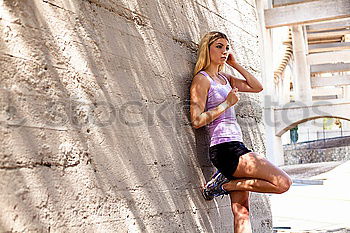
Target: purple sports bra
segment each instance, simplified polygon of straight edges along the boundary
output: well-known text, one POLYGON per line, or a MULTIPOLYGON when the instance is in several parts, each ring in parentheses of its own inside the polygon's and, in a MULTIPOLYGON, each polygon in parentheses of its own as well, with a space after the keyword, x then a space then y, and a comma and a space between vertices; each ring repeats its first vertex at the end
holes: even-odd
MULTIPOLYGON (((240 127, 237 121, 234 106, 232 106, 224 112, 216 119, 207 125, 209 130, 210 138, 210 147, 221 143, 233 141, 242 141, 242 132, 240 127)), ((227 79, 223 74, 218 74, 225 79, 227 85, 223 85, 214 81, 205 71, 200 71, 200 73, 207 77, 210 82, 210 88, 208 94, 205 111, 211 110, 216 107, 220 104, 225 101, 228 94, 232 89, 231 85, 227 79)))

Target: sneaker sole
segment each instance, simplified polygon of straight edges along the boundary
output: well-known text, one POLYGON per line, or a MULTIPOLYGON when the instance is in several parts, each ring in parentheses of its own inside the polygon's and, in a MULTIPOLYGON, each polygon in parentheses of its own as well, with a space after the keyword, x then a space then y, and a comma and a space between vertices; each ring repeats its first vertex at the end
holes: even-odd
POLYGON ((203 197, 205 200, 206 201, 212 201, 214 198, 215 197, 209 198, 208 197, 204 192, 205 186, 202 186, 201 189, 201 193, 203 197))

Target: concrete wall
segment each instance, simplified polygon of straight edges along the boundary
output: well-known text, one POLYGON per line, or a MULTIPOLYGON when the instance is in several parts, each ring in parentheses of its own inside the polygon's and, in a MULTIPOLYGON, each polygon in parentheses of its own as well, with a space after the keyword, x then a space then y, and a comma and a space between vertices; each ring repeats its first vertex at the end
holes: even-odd
POLYGON ((297 143, 296 144, 284 145, 284 152, 285 164, 291 165, 294 164, 312 163, 323 162, 337 161, 350 160, 350 137, 348 136, 346 137, 330 138, 323 140, 317 140, 309 142, 297 143))
MULTIPOLYGON (((196 44, 204 33, 210 30, 220 30, 226 32, 234 41, 233 45, 239 61, 260 79, 260 57, 257 19, 253 0, 217 1, 197 0, 162 1, 113 0, 0 0, 0 123, 1 140, 0 147, 0 232, 232 232, 232 218, 228 197, 205 203, 200 194, 200 187, 214 170, 207 158, 208 139, 204 129, 194 131, 189 124, 188 109, 189 88, 196 55, 196 44)), ((259 95, 243 96, 237 111, 247 145, 258 152, 264 152, 259 95)), ((271 228, 271 217, 267 196, 254 194, 252 198, 252 209, 254 232, 269 232, 271 228)))

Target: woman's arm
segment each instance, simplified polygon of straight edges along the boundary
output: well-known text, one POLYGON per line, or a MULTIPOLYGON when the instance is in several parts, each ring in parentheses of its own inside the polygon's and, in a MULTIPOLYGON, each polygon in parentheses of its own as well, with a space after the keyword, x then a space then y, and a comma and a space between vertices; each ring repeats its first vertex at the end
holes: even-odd
POLYGON ((264 89, 263 88, 262 84, 251 74, 243 67, 239 64, 238 64, 234 58, 232 53, 230 53, 227 60, 227 64, 236 69, 246 80, 239 79, 231 75, 226 74, 224 74, 230 78, 230 82, 232 87, 237 87, 240 92, 260 92, 264 89))
POLYGON ((220 116, 224 111, 238 102, 238 98, 236 94, 238 90, 234 89, 229 93, 225 101, 216 107, 208 111, 204 112, 207 99, 208 92, 210 87, 210 83, 208 79, 204 76, 198 73, 193 79, 192 84, 190 90, 190 114, 192 126, 197 129, 211 122, 220 116))

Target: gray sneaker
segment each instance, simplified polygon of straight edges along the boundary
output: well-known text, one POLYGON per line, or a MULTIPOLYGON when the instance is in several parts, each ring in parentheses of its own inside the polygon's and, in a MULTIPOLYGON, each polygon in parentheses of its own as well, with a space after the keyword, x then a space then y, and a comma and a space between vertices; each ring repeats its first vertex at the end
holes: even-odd
POLYGON ((212 178, 205 186, 202 192, 202 194, 205 200, 213 200, 214 198, 215 197, 229 194, 229 192, 223 189, 222 186, 224 184, 230 181, 229 179, 228 179, 222 174, 218 171, 212 176, 212 178))

